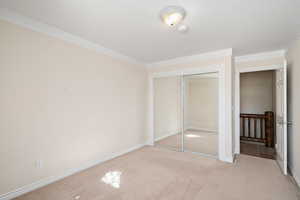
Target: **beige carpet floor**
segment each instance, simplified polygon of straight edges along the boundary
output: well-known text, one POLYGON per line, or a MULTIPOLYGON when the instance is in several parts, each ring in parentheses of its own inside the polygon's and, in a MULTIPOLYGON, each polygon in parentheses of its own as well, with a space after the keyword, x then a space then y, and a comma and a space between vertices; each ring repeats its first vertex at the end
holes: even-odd
MULTIPOLYGON (((201 153, 215 156, 218 155, 218 135, 215 133, 193 130, 186 130, 184 134, 184 149, 188 151, 201 153)), ((181 144, 182 146, 181 140, 182 136, 180 132, 179 134, 173 135, 158 141, 154 143, 163 147, 164 147, 177 150, 181 150, 181 144)))
POLYGON ((160 148, 150 147, 145 147, 112 160, 105 162, 94 167, 32 192, 18 198, 18 200, 70 200, 74 199, 89 200, 180 200, 290 200, 297 200, 297 189, 287 176, 282 175, 274 160, 260 158, 243 155, 239 156, 235 164, 230 164, 226 163, 210 158, 201 157, 194 154, 171 151, 160 148))

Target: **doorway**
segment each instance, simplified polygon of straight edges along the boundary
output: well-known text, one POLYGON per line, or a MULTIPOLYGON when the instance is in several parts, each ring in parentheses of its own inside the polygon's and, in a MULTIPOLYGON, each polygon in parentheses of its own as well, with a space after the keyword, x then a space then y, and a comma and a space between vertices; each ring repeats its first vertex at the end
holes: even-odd
MULTIPOLYGON (((273 71, 273 87, 275 91, 272 96, 275 103, 273 103, 273 108, 276 112, 270 111, 274 113, 273 114, 274 126, 269 125, 271 128, 274 127, 274 132, 275 132, 273 139, 273 145, 269 137, 268 138, 264 129, 261 133, 255 133, 264 135, 259 139, 263 139, 266 146, 270 145, 275 147, 275 152, 276 154, 275 159, 282 171, 286 176, 287 172, 287 72, 287 66, 286 61, 281 64, 274 65, 268 66, 252 67, 240 68, 236 69, 235 76, 235 140, 235 153, 240 154, 242 149, 240 144, 244 137, 253 139, 253 133, 256 139, 254 129, 250 130, 252 126, 253 127, 257 126, 257 122, 255 122, 251 123, 251 119, 245 125, 244 118, 252 118, 259 120, 256 118, 263 118, 263 120, 268 120, 266 119, 270 113, 265 113, 260 116, 252 116, 248 115, 242 116, 241 109, 241 101, 240 96, 241 92, 241 74, 251 72, 259 72, 271 70, 273 71), (245 137, 245 130, 247 130, 248 125, 248 132, 245 137)), ((265 127, 266 121, 260 122, 263 125, 260 127, 265 127)), ((269 119, 268 123, 273 119, 269 119)))
POLYGON ((155 78, 153 83, 154 95, 154 142, 156 146, 172 150, 190 152, 205 156, 218 157, 218 146, 219 140, 218 136, 219 128, 219 75, 218 71, 213 73, 193 74, 186 75, 155 78))
POLYGON ((267 71, 249 72, 241 73, 240 76, 240 148, 241 154, 242 154, 271 159, 276 159, 275 144, 275 125, 276 103, 276 70, 265 70, 267 71))

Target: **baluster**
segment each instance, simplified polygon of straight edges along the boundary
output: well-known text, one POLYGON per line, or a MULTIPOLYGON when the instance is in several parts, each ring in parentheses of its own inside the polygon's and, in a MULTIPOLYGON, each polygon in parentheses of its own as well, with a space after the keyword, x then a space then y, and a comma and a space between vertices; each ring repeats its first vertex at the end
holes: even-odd
POLYGON ((266 146, 269 147, 274 147, 274 113, 272 112, 265 112, 266 119, 265 124, 266 141, 266 146))
POLYGON ((242 117, 242 134, 245 138, 245 119, 246 118, 242 117))
POLYGON ((251 119, 249 116, 248 121, 248 137, 251 138, 251 128, 250 130, 251 126, 251 119))
POLYGON ((260 118, 260 138, 263 139, 264 139, 263 126, 263 118, 260 118))
POLYGON ((258 119, 254 118, 254 138, 257 138, 257 131, 256 133, 257 125, 257 120, 258 119))
POLYGON ((266 112, 264 115, 260 114, 242 114, 240 115, 241 123, 241 130, 240 137, 241 135, 241 140, 252 141, 258 142, 265 143, 266 146, 273 147, 274 143, 274 113, 272 112, 266 112), (252 131, 253 128, 253 133, 252 131))

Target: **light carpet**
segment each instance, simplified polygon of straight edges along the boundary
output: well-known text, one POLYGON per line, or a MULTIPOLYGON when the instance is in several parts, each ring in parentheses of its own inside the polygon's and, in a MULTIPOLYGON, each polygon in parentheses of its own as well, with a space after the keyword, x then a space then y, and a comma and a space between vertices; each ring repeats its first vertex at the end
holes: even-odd
POLYGON ((229 164, 210 158, 201 157, 195 154, 178 152, 152 147, 143 147, 143 148, 103 163, 32 192, 17 198, 19 200, 67 200, 71 199, 98 200, 189 200, 270 200, 297 200, 297 189, 287 176, 282 175, 277 165, 274 160, 252 157, 244 155, 239 156, 235 164, 229 164))

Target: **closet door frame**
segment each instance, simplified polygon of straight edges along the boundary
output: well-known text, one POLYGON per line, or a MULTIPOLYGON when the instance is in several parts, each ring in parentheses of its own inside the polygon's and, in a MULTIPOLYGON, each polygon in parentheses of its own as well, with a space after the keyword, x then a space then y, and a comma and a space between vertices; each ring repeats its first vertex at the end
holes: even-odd
MULTIPOLYGON (((199 74, 214 73, 218 73, 218 86, 219 84, 218 91, 218 105, 218 121, 218 139, 218 159, 224 161, 228 162, 228 158, 226 156, 226 151, 227 153, 226 147, 231 144, 233 138, 230 138, 230 134, 226 134, 226 130, 225 117, 226 116, 225 109, 226 104, 225 89, 225 73, 224 64, 219 64, 215 65, 211 65, 203 67, 197 67, 190 69, 184 69, 171 71, 154 73, 150 73, 148 79, 148 89, 149 93, 148 110, 149 115, 148 116, 148 140, 147 144, 154 146, 154 140, 155 142, 154 135, 154 79, 156 78, 177 76, 181 76, 181 89, 184 89, 183 80, 183 76, 190 75, 199 74)), ((182 114, 181 113, 182 121, 181 119, 182 127, 182 131, 184 128, 183 113, 184 105, 182 101, 181 106, 182 114)), ((182 90, 181 95, 181 99, 183 100, 184 96, 184 92, 182 90)), ((182 151, 184 151, 184 146, 182 145, 182 151)), ((183 145, 183 133, 182 135, 182 143, 183 145)))

